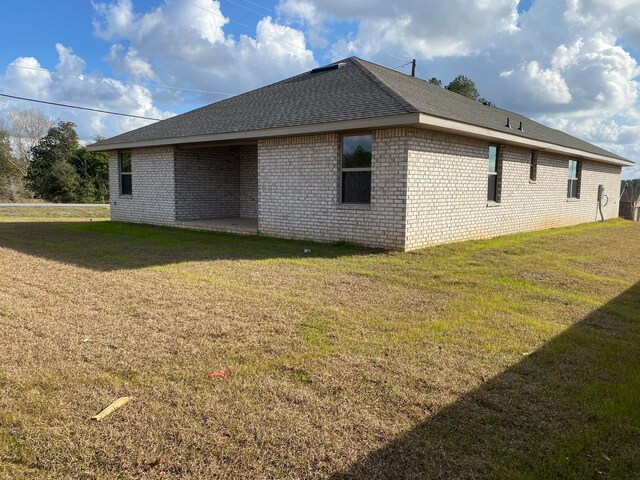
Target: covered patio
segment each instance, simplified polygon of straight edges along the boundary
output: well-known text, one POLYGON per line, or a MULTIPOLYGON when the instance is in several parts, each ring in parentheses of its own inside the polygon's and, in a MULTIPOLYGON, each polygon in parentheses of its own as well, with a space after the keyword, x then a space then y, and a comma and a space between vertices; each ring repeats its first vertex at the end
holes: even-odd
POLYGON ((257 144, 248 144, 179 148, 175 152, 175 171, 176 225, 186 228, 247 234, 256 234, 258 229, 258 177, 257 144))

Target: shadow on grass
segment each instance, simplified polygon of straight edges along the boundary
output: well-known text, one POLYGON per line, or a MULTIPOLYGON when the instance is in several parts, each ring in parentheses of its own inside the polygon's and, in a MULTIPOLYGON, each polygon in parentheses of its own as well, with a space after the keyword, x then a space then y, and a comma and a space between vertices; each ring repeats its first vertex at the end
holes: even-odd
POLYGON ((307 258, 314 257, 333 258, 344 256, 375 254, 381 251, 344 243, 323 244, 306 241, 285 240, 261 236, 245 236, 226 233, 206 232, 174 228, 105 221, 91 222, 0 222, 0 247, 8 248, 31 255, 102 271, 139 268, 191 261, 234 259, 261 260, 279 258, 307 258))
POLYGON ((421 478, 588 479, 593 478, 640 479, 640 284, 639 282, 512 367, 380 449, 374 451, 341 473, 334 475, 332 479, 414 479, 421 478))

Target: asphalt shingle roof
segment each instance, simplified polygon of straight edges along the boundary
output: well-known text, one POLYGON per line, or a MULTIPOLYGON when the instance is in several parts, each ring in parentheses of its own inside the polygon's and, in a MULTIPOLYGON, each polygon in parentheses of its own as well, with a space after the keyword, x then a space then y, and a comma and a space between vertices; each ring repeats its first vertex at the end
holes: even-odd
POLYGON ((370 118, 419 112, 515 135, 529 139, 542 141, 622 160, 626 159, 556 129, 547 127, 519 114, 480 103, 419 79, 355 57, 351 57, 336 63, 343 63, 343 67, 316 72, 310 71, 258 89, 101 141, 96 146, 205 135, 229 133, 370 118), (513 128, 505 127, 508 116, 513 128), (524 131, 518 131, 519 122, 523 122, 524 131))

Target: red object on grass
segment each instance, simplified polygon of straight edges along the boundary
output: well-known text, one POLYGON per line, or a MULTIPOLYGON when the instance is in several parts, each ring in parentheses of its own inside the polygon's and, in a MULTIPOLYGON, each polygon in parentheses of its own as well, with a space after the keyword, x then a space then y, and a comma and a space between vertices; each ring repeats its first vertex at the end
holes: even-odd
POLYGON ((225 371, 223 370, 213 371, 209 376, 209 378, 213 379, 219 377, 226 377, 225 371))

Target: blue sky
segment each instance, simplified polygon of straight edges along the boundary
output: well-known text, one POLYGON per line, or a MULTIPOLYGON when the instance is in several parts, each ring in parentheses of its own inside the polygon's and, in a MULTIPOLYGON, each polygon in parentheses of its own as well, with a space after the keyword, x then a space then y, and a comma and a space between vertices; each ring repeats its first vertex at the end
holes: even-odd
MULTIPOLYGON (((640 115, 638 78, 640 54, 640 0, 460 0, 415 2, 411 0, 281 0, 269 2, 254 0, 62 0, 55 2, 25 0, 3 4, 3 27, 0 31, 0 92, 139 115, 164 118, 227 97, 221 94, 177 90, 181 88, 212 92, 241 93, 352 54, 409 73, 408 60, 418 58, 418 76, 440 78, 446 83, 460 73, 474 79, 482 96, 507 109, 515 110, 640 162, 640 115), (148 84, 165 85, 174 89, 152 87, 148 84), (6 67, 12 63, 26 68, 6 67)), ((97 134, 108 136, 145 124, 141 121, 41 106, 48 116, 76 122, 81 138, 88 141, 97 134)), ((24 102, 0 100, 0 119, 10 111, 38 106, 24 102)), ((625 175, 640 175, 640 166, 625 175)))

